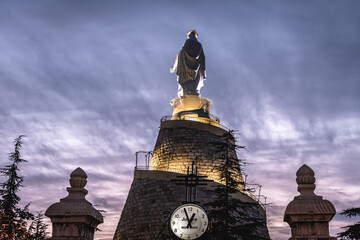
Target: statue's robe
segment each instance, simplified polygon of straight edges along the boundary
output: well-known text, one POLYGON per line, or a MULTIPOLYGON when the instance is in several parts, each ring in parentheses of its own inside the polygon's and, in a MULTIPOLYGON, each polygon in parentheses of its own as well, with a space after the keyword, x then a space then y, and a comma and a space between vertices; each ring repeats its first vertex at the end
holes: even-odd
POLYGON ((205 64, 205 56, 200 42, 198 42, 196 38, 186 40, 181 50, 178 54, 173 67, 177 67, 176 74, 178 76, 179 90, 179 95, 200 95, 200 89, 203 85, 203 81, 206 79, 205 64))

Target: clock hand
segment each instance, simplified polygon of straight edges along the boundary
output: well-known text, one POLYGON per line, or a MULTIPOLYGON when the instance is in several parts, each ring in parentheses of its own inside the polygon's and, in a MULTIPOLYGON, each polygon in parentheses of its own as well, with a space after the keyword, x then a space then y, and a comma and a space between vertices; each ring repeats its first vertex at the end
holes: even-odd
POLYGON ((189 221, 188 219, 188 224, 186 228, 193 228, 191 226, 191 222, 192 222, 195 216, 195 214, 194 212, 192 216, 191 217, 189 221))
POLYGON ((190 221, 187 213, 186 208, 184 208, 184 210, 188 223, 190 221))

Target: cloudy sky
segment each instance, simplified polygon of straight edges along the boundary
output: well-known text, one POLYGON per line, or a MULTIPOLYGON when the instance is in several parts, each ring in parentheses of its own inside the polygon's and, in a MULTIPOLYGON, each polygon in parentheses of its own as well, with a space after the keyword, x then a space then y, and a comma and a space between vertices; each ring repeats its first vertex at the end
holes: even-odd
MULTIPOLYGON (((297 195, 295 177, 296 170, 305 163, 314 169, 317 179, 316 193, 331 201, 338 211, 360 205, 360 147, 360 1, 328 1, 109 1, 9 1, 0 1, 0 166, 7 164, 7 154, 12 151, 14 138, 21 134, 26 134, 22 154, 29 162, 21 165, 21 174, 26 178, 21 193, 22 203, 31 202, 30 211, 44 210, 67 195, 69 174, 79 166, 88 173, 88 199, 99 209, 106 210, 104 224, 98 226, 104 231, 96 233, 97 238, 112 237, 132 181, 136 150, 153 150, 157 135, 160 117, 171 114, 169 102, 177 93, 176 76, 168 72, 186 37, 186 30, 197 29, 206 57, 207 79, 201 93, 213 101, 212 113, 218 116, 224 125, 239 132, 239 144, 246 146, 249 152, 239 152, 239 157, 246 159, 249 164, 246 169, 249 181, 262 185, 262 192, 271 204, 268 208, 268 226, 272 239, 285 240, 290 236, 290 228, 282 220, 286 205, 297 195)), ((336 234, 349 220, 337 215, 330 224, 332 234, 336 234)))

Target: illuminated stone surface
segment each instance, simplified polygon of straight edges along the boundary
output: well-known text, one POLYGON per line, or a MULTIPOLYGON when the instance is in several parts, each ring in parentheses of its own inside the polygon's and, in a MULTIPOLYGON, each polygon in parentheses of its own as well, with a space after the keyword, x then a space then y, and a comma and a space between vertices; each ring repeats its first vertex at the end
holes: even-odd
MULTIPOLYGON (((134 239, 143 240, 168 239, 163 237, 157 238, 158 234, 163 230, 168 232, 167 218, 173 210, 185 201, 185 187, 177 185, 170 181, 180 174, 186 174, 187 168, 194 161, 198 169, 199 175, 206 175, 209 179, 217 181, 208 184, 208 186, 198 188, 198 200, 202 206, 206 203, 211 202, 216 196, 214 192, 216 184, 218 185, 220 172, 216 169, 224 160, 219 156, 225 152, 219 152, 215 149, 217 144, 226 142, 222 135, 228 131, 215 126, 194 121, 178 120, 170 120, 161 123, 160 129, 153 156, 150 163, 150 170, 135 170, 133 181, 114 236, 114 240, 134 239)), ((238 192, 235 197, 242 200, 245 205, 249 204, 248 216, 254 217, 262 219, 266 219, 266 215, 264 209, 253 199, 242 192, 238 192)), ((266 225, 258 231, 265 239, 269 239, 268 231, 266 225)), ((234 149, 230 149, 229 155, 236 158, 236 153, 234 149)), ((238 179, 242 179, 240 169, 235 173, 238 179)))
MULTIPOLYGON (((153 156, 150 163, 150 168, 153 170, 158 170, 182 173, 182 174, 186 174, 188 166, 191 166, 193 160, 198 168, 199 175, 203 175, 208 177, 208 179, 220 182, 219 178, 221 173, 217 168, 218 166, 223 164, 225 160, 222 156, 225 152, 219 152, 218 147, 221 144, 227 143, 223 136, 227 131, 223 129, 207 124, 194 121, 173 120, 161 123, 157 141, 153 152, 153 156)), ((237 158, 236 152, 234 148, 229 148, 229 154, 230 158, 237 158)), ((240 169, 235 174, 237 180, 242 181, 240 169)))
POLYGON ((329 223, 336 213, 336 211, 332 203, 327 200, 324 200, 322 196, 318 196, 314 193, 315 187, 315 181, 314 172, 311 168, 304 164, 296 173, 297 176, 296 181, 298 184, 298 190, 301 194, 295 197, 294 200, 289 203, 284 214, 284 221, 290 225, 291 229, 291 237, 289 240, 333 240, 337 238, 329 237, 329 223))
POLYGON ((69 182, 70 182, 71 187, 66 188, 70 195, 62 199, 57 203, 53 204, 46 210, 45 215, 50 218, 51 218, 53 230, 51 240, 76 240, 74 239, 90 240, 94 239, 94 231, 99 224, 103 222, 103 218, 100 212, 93 207, 91 203, 86 200, 85 196, 88 192, 85 188, 87 181, 87 174, 80 168, 78 168, 71 173, 69 182))
POLYGON ((210 113, 210 109, 212 105, 212 101, 209 99, 204 97, 193 95, 187 95, 185 96, 177 97, 171 100, 170 103, 173 108, 173 116, 176 117, 176 116, 179 112, 186 111, 194 110, 203 108, 205 112, 206 112, 210 113))
POLYGON ((215 120, 210 118, 210 109, 212 105, 212 101, 209 99, 204 97, 193 95, 184 95, 186 96, 177 97, 171 100, 170 103, 172 107, 172 116, 171 120, 191 120, 213 125, 219 127, 219 123, 215 120))

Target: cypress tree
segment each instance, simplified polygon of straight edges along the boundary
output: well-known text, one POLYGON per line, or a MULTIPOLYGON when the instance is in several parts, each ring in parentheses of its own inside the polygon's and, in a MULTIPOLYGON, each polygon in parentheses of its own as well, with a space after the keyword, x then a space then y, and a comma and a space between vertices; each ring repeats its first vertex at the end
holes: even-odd
POLYGON ((230 153, 239 149, 243 149, 246 147, 237 145, 234 135, 234 131, 229 131, 223 135, 224 142, 220 143, 214 143, 216 151, 220 154, 220 160, 222 163, 215 168, 222 173, 220 175, 220 182, 223 184, 219 184, 214 191, 216 196, 215 200, 205 205, 210 208, 209 214, 212 224, 209 235, 210 239, 223 240, 249 239, 256 240, 268 239, 258 234, 259 228, 264 227, 265 223, 264 219, 249 214, 256 203, 243 202, 239 199, 233 198, 233 195, 244 189, 244 182, 240 179, 238 179, 237 174, 241 172, 240 167, 244 165, 244 161, 237 158, 237 156, 230 153))
POLYGON ((43 222, 43 219, 44 215, 41 211, 37 213, 37 214, 29 227, 28 231, 30 235, 31 239, 36 240, 42 240, 46 239, 47 235, 47 232, 46 232, 48 225, 43 222))
POLYGON ((21 158, 21 154, 20 152, 22 144, 22 139, 25 135, 21 135, 14 140, 14 152, 9 154, 9 161, 12 163, 0 169, 0 175, 7 178, 4 182, 0 184, 0 197, 1 195, 0 203, 1 225, 2 235, 5 236, 5 239, 28 239, 29 236, 25 228, 26 224, 25 220, 33 219, 33 215, 28 211, 29 203, 24 208, 20 208, 18 205, 21 199, 18 195, 21 187, 22 187, 23 177, 19 175, 19 164, 27 161, 21 158))
MULTIPOLYGON (((338 234, 339 239, 344 240, 360 240, 360 221, 354 224, 343 227, 342 228, 346 230, 345 231, 338 234)), ((351 209, 347 209, 340 213, 340 215, 343 215, 351 218, 352 217, 360 217, 360 208, 349 208, 351 209)))

